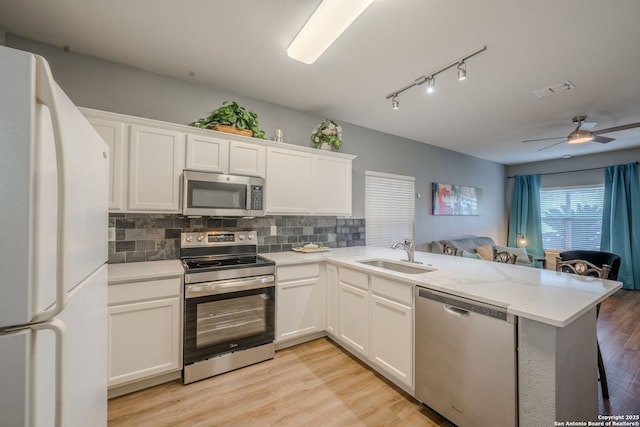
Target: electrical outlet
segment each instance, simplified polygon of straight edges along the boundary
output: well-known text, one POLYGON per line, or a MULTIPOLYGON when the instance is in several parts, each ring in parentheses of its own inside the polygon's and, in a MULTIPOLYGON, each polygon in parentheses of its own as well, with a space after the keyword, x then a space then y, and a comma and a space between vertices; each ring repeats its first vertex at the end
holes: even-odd
POLYGON ((114 241, 116 240, 115 233, 115 227, 108 227, 108 241, 114 241))
POLYGON ((270 234, 272 235, 276 235, 277 233, 277 226, 274 225, 270 227, 270 234))

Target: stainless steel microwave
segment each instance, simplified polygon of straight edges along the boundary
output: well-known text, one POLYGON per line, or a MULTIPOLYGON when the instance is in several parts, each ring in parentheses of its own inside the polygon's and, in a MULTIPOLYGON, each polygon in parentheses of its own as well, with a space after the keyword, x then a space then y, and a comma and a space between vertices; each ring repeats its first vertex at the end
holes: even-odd
POLYGON ((182 213, 186 216, 264 216, 264 179, 259 177, 253 177, 234 175, 229 175, 198 171, 186 170, 183 173, 183 196, 182 213))

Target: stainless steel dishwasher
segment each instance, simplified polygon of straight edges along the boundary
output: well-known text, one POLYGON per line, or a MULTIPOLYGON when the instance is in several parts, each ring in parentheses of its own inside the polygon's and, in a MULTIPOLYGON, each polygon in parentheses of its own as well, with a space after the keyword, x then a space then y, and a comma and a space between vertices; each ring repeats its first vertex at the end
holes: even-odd
POLYGON ((459 426, 517 426, 517 350, 516 331, 517 317, 507 313, 503 308, 481 303, 416 286, 415 313, 415 390, 416 398, 459 426))

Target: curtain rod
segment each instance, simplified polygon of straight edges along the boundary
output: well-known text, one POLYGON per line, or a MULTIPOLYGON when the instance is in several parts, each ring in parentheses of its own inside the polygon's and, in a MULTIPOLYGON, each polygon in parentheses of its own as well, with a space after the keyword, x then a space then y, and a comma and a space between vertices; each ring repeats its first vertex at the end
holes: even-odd
MULTIPOLYGON (((548 175, 559 174, 570 173, 586 171, 605 169, 607 166, 603 167, 598 167, 581 169, 566 171, 553 172, 543 173, 537 174, 540 175, 548 175)), ((516 175, 512 176, 508 176, 507 179, 510 179, 515 178, 516 175)), ((640 164, 640 161, 635 161, 637 162, 632 162, 637 165, 640 164)))

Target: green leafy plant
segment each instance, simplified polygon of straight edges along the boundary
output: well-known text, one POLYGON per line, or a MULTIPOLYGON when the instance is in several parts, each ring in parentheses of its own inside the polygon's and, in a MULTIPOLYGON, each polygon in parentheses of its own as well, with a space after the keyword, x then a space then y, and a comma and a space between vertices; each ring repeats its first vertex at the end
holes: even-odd
POLYGON ((235 102, 224 101, 222 107, 212 111, 210 115, 205 118, 201 118, 189 124, 191 126, 207 129, 213 129, 215 125, 221 125, 234 126, 239 129, 252 131, 254 137, 264 139, 265 132, 259 128, 257 114, 240 106, 235 102))
POLYGON ((330 119, 326 119, 321 123, 312 131, 311 140, 314 144, 316 148, 321 148, 322 144, 325 143, 336 149, 340 149, 342 145, 342 127, 330 119))

